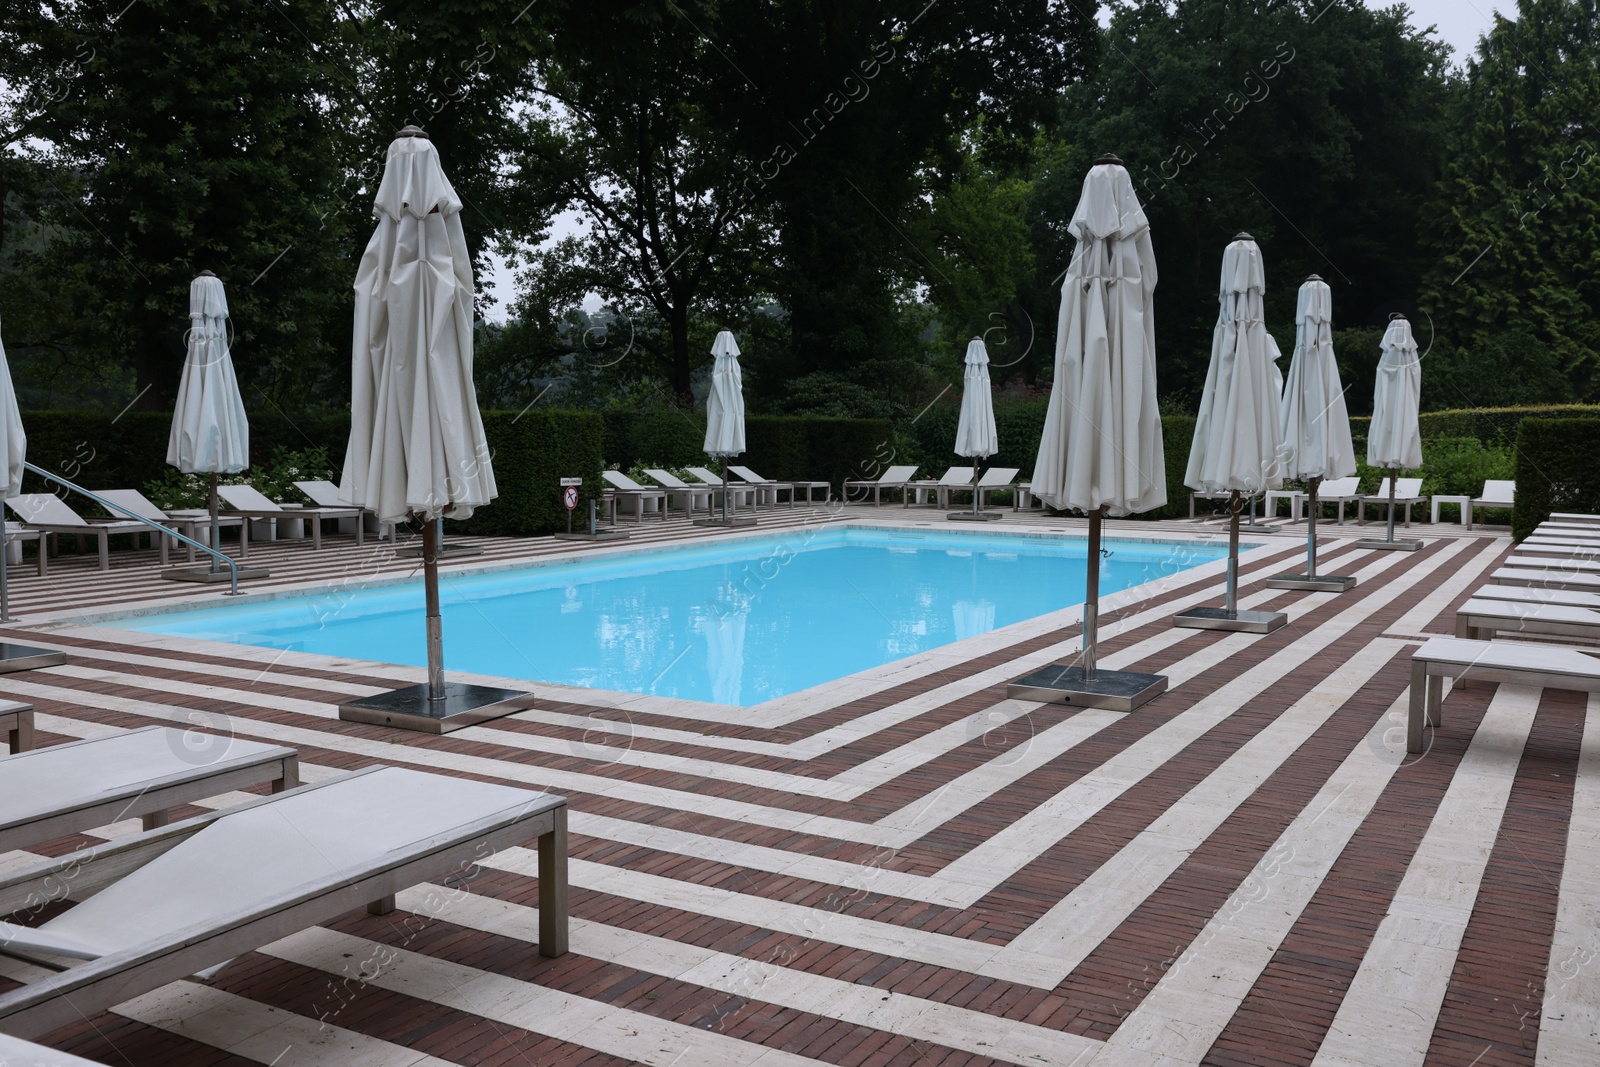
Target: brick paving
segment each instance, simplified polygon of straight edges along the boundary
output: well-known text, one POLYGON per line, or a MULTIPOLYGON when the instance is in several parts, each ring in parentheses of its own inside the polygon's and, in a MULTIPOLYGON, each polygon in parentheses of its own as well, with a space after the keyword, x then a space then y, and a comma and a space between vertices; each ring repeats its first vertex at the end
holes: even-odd
MULTIPOLYGON (((757 1064, 1328 1064, 1600 1064, 1600 1047, 1540 1033, 1546 988, 1596 990, 1589 973, 1550 956, 1559 911, 1600 905, 1600 885, 1560 893, 1582 745, 1600 746, 1586 697, 1542 692, 1525 742, 1503 759, 1510 792, 1479 845, 1486 859, 1460 943, 1439 972, 1420 976, 1411 1021, 1363 1061, 1318 1054, 1363 1002, 1380 929, 1444 799, 1496 701, 1523 699, 1510 687, 1453 690, 1426 755, 1403 757, 1391 713, 1407 691, 1409 651, 1424 633, 1453 633, 1453 612, 1510 548, 1505 537, 1420 526, 1421 553, 1359 551, 1351 527, 1329 526, 1324 556, 1363 581, 1345 596, 1267 591, 1261 581, 1297 561, 1299 537, 1264 537, 1241 571, 1241 595, 1292 615, 1288 627, 1260 637, 1171 629, 1170 613, 1216 596, 1215 578, 1164 582, 1103 615, 1102 662, 1172 673, 1172 691, 1130 716, 1007 701, 1009 665, 1068 647, 1078 631, 1070 613, 1005 628, 915 661, 913 669, 751 709, 748 721, 678 701, 614 698, 550 686, 534 710, 453 736, 431 737, 338 721, 339 699, 417 678, 414 669, 139 635, 83 616, 216 595, 155 578, 153 552, 118 552, 107 575, 69 556, 46 577, 13 575, 13 607, 25 622, 0 636, 67 649, 67 666, 0 676, 0 694, 36 705, 41 745, 167 721, 296 745, 309 779, 385 762, 563 793, 572 803, 572 952, 554 961, 535 953, 537 884, 518 849, 490 861, 443 912, 419 914, 420 895, 383 918, 359 912, 239 959, 206 988, 180 982, 42 1038, 51 1047, 128 1067, 257 1064, 653 1064, 663 1067, 757 1064), (391 973, 362 969, 374 953, 398 960, 391 973), (1354 820, 1338 838, 1325 809, 1354 820)), ((277 591, 407 579, 417 564, 391 549, 331 537, 320 557, 294 542, 253 546, 277 591)), ((925 522, 926 511, 800 508, 763 514, 766 532, 856 520, 925 522)), ((507 567, 573 553, 553 540, 462 539, 483 551, 451 568, 507 567)), ((676 521, 644 524, 629 549, 708 536, 676 521)), ((1118 527, 1140 537, 1216 536, 1217 527, 1168 522, 1118 527)), ((113 828, 39 846, 38 855, 59 855, 122 830, 113 828)), ((1074 531, 1074 521, 1022 514, 1006 528, 1074 531)), ((29 975, 0 958, 0 993, 29 975)))

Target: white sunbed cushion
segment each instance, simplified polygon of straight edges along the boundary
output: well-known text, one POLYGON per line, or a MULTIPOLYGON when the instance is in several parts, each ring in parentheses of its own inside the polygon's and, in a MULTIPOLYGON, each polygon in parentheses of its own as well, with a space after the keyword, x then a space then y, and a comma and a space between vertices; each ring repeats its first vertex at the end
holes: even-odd
POLYGON ((252 486, 246 485, 218 485, 218 495, 234 508, 249 511, 273 511, 282 510, 279 504, 272 501, 252 486))
POLYGON ((293 484, 319 507, 351 507, 356 506, 340 499, 339 487, 326 480, 312 480, 310 481, 298 481, 293 484))
POLYGON ((105 737, 86 743, 49 747, 0 758, 0 826, 21 824, 73 805, 123 793, 134 795, 158 781, 201 773, 208 775, 225 769, 229 763, 251 760, 283 748, 223 735, 202 735, 171 728, 150 728, 105 737))
POLYGON ((323 786, 287 793, 269 802, 222 816, 178 845, 32 932, 33 938, 58 938, 60 944, 107 954, 154 941, 169 941, 183 930, 208 928, 254 904, 359 878, 398 850, 424 849, 456 840, 465 826, 501 814, 537 808, 549 799, 548 794, 386 766, 380 770, 323 786))
POLYGON ((88 522, 60 498, 50 493, 36 493, 7 498, 6 502, 23 521, 45 525, 70 526, 89 526, 88 522))

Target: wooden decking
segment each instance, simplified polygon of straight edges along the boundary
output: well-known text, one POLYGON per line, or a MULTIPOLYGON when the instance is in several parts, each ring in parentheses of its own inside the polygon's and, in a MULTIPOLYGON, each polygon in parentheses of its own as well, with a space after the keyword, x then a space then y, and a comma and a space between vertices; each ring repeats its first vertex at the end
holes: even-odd
MULTIPOLYGON (((1453 633, 1454 611, 1508 551, 1507 539, 1418 525, 1421 553, 1357 550, 1355 527, 1328 526, 1323 567, 1362 579, 1344 596, 1265 590, 1262 581, 1299 560, 1299 536, 1264 537, 1243 568, 1243 605, 1287 611, 1291 624, 1265 637, 1171 628, 1172 612, 1216 597, 1219 581, 1204 567, 1119 600, 1102 625, 1102 664, 1166 672, 1172 691, 1130 716, 1006 700, 1006 680, 1076 649, 1075 610, 1019 624, 799 697, 744 710, 545 687, 537 709, 438 739, 338 721, 337 701, 420 678, 419 670, 148 636, 71 618, 209 593, 157 579, 150 564, 122 552, 107 575, 65 561, 46 579, 14 577, 14 610, 29 625, 0 635, 69 651, 67 666, 0 676, 0 695, 36 704, 42 744, 162 722, 296 746, 307 780, 382 762, 556 791, 572 801, 572 954, 554 961, 537 955, 536 872, 531 849, 499 854, 463 883, 414 889, 391 916, 352 915, 249 954, 208 986, 180 982, 50 1036, 46 1043, 113 1065, 650 1063, 659 1067, 983 1063, 1038 1065, 1320 1064, 1594 1065, 1600 1054, 1600 703, 1568 692, 1474 686, 1447 695, 1445 723, 1421 758, 1405 756, 1406 656, 1425 635, 1453 633)), ((332 539, 320 558, 298 543, 261 546, 275 589, 404 577, 416 560, 332 539)), ((938 515, 888 507, 764 512, 763 529, 876 517, 930 523, 938 515)), ((534 540, 478 542, 485 552, 451 567, 496 565, 591 550, 534 540)), ((645 525, 629 544, 711 535, 676 522, 645 525)), ((1182 524, 1128 524, 1139 536, 1199 533, 1182 524)), ((0 958, 0 989, 28 976, 25 966, 0 958)), ((1024 516, 1019 526, 1075 530, 1073 521, 1024 516)))

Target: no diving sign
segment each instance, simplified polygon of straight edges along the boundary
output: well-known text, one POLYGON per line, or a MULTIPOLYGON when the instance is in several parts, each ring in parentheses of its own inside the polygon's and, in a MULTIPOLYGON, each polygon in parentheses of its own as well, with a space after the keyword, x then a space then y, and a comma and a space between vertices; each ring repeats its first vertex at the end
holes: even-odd
POLYGON ((565 506, 569 511, 576 509, 579 497, 578 490, 575 486, 566 486, 563 490, 563 501, 565 506))

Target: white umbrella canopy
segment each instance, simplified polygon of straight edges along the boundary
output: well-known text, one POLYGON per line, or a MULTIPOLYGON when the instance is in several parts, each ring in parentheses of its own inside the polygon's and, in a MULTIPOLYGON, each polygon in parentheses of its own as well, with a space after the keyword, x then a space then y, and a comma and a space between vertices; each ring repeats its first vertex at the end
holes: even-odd
POLYGON ((1156 390, 1153 295, 1158 276, 1148 223, 1126 170, 1119 162, 1100 162, 1090 169, 1069 227, 1078 242, 1063 283, 1056 342, 1055 374, 1047 416, 1032 480, 1033 493, 1054 507, 1119 517, 1160 507, 1167 501, 1164 456, 1156 390))
POLYGON ((1420 359, 1408 320, 1395 315, 1391 320, 1382 341, 1380 361, 1377 370, 1373 415, 1368 436, 1368 463, 1373 466, 1395 469, 1417 469, 1423 464, 1418 417, 1420 398, 1420 359))
POLYGON ((191 323, 187 336, 186 354, 169 441, 167 463, 186 473, 233 473, 249 467, 249 438, 248 423, 229 348, 227 336, 228 309, 222 280, 205 271, 191 281, 189 311, 191 323))
MULTIPOLYGON (((26 437, 3 343, 0 341, 0 473, 5 479, 0 498, 18 496, 21 492, 26 450, 26 437)), ((0 522, 4 514, 0 513, 0 522)))
POLYGON ((460 217, 462 204, 443 172, 436 148, 421 134, 406 129, 391 144, 374 208, 377 225, 360 263, 355 283, 351 434, 339 490, 342 500, 374 510, 382 522, 399 522, 414 514, 430 522, 441 517, 464 519, 498 495, 473 381, 473 277, 460 217))
POLYGON ((707 398, 707 429, 704 441, 704 451, 711 456, 729 457, 743 453, 746 448, 744 407, 741 370, 738 360, 740 351, 731 331, 721 330, 715 337, 711 351, 715 358, 710 392, 707 398))
POLYGON ((988 366, 989 357, 982 338, 974 337, 969 343, 965 355, 964 384, 954 453, 968 458, 981 458, 994 455, 999 449, 988 366))
POLYGON ((1314 275, 1301 286, 1297 298, 1296 341, 1286 386, 1281 400, 1279 425, 1284 449, 1284 477, 1290 479, 1337 479, 1355 475, 1357 468, 1345 399, 1331 340, 1331 290, 1326 282, 1314 275))
POLYGON ((1281 486, 1283 477, 1279 423, 1279 391, 1281 377, 1274 364, 1280 354, 1263 321, 1264 266, 1259 248, 1248 234, 1239 234, 1225 249, 1222 266, 1219 317, 1214 329, 1211 359, 1197 418, 1185 484, 1199 492, 1216 493, 1237 491, 1251 496, 1281 486))

